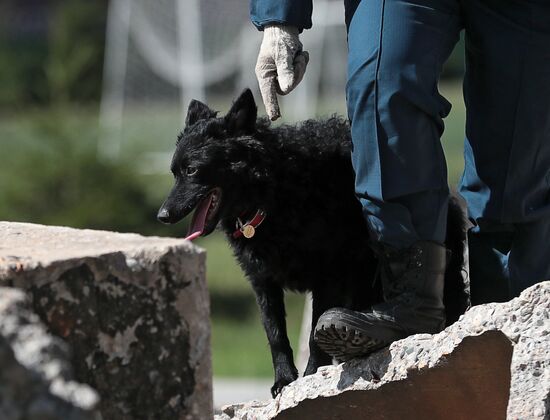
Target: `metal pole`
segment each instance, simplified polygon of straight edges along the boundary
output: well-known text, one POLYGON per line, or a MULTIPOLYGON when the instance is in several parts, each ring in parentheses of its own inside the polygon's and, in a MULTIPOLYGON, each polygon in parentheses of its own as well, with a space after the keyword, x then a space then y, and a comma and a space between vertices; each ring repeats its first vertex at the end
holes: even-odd
POLYGON ((102 94, 99 119, 100 129, 100 135, 98 139, 97 152, 99 159, 117 160, 120 154, 122 135, 122 122, 124 107, 124 90, 125 84, 132 0, 110 0, 107 21, 102 94))
POLYGON ((303 313, 302 322, 299 340, 298 352, 296 366, 301 376, 305 370, 309 357, 309 341, 311 329, 312 317, 312 297, 311 293, 307 293, 305 299, 304 309, 303 313))
POLYGON ((179 40, 181 105, 182 109, 182 119, 184 120, 187 107, 191 99, 205 100, 205 85, 203 67, 203 56, 202 29, 200 7, 200 0, 177 0, 176 8, 177 16, 179 40), (190 68, 195 70, 190 72, 185 70, 190 68))

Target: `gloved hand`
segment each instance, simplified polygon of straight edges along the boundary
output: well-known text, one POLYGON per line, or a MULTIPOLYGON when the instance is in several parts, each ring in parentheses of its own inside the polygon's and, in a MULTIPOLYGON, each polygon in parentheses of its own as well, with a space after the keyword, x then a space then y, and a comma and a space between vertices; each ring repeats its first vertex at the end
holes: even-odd
POLYGON ((273 121, 280 117, 280 111, 276 94, 285 95, 292 91, 303 78, 309 58, 308 52, 302 50, 302 44, 299 39, 299 32, 296 27, 275 24, 266 26, 255 70, 261 93, 268 117, 273 121))

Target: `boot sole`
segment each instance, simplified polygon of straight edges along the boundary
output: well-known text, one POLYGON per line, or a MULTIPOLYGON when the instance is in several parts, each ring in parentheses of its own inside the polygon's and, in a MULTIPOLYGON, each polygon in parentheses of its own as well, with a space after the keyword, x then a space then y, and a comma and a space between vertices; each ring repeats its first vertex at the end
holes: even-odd
POLYGON ((363 357, 390 344, 392 342, 368 337, 357 330, 343 325, 337 321, 331 323, 327 322, 317 326, 314 336, 315 341, 322 350, 340 362, 359 357, 363 357))

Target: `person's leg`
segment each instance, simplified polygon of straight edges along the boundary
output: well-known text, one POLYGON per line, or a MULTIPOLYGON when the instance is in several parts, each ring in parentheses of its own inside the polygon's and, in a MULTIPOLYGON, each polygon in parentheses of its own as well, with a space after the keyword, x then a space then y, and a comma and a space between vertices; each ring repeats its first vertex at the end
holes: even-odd
POLYGON ((470 287, 472 304, 476 305, 490 302, 504 302, 516 297, 526 288, 538 282, 550 279, 550 218, 543 218, 537 221, 513 224, 493 223, 483 222, 469 232, 470 271, 472 278, 470 287))
POLYGON ((541 281, 550 280, 550 216, 534 222, 516 224, 515 229, 513 242, 508 261, 510 284, 510 298, 516 297, 525 289, 541 281))
POLYGON ((513 225, 503 225, 496 223, 484 223, 470 230, 468 237, 469 254, 470 288, 471 301, 472 305, 476 305, 491 302, 501 302, 508 301, 511 297, 511 284, 508 266, 508 259, 514 235, 513 225))
POLYGON ((358 2, 346 1, 349 52, 347 93, 348 113, 351 121, 353 148, 352 159, 356 177, 356 193, 361 202, 381 264, 381 278, 385 302, 363 313, 336 309, 325 312, 318 321, 315 337, 321 347, 334 357, 345 358, 371 351, 375 348, 416 332, 437 332, 443 327, 445 320, 443 301, 443 275, 445 270, 446 250, 444 246, 448 201, 447 171, 440 140, 443 129, 443 118, 450 112, 450 105, 438 92, 438 81, 442 66, 458 40, 461 24, 458 0, 365 0, 358 2))
POLYGON ((465 150, 465 171, 461 182, 460 191, 467 201, 470 217, 480 225, 470 233, 470 271, 472 304, 507 300, 519 293, 521 289, 548 271, 550 267, 550 249, 531 226, 541 226, 540 234, 544 233, 550 218, 550 95, 550 3, 528 0, 518 3, 513 0, 470 0, 464 3, 464 22, 466 33, 466 70, 464 92, 467 111, 465 150))
POLYGON ((458 39, 461 24, 457 0, 417 0, 399 1, 393 0, 371 1, 365 0, 360 2, 346 1, 349 52, 347 93, 348 113, 352 125, 353 163, 356 174, 356 190, 375 240, 400 248, 408 247, 421 239, 443 243, 445 238, 448 193, 446 165, 440 141, 443 128, 442 118, 448 114, 451 106, 439 93, 437 86, 442 66, 458 39))

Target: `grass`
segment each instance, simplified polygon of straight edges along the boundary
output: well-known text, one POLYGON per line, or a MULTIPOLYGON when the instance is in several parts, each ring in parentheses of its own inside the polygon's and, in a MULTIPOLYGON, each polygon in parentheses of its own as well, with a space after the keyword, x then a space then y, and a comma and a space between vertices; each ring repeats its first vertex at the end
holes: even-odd
MULTIPOLYGON (((238 320, 230 318, 215 317, 212 321, 212 347, 213 371, 215 376, 269 377, 273 375, 270 351, 267 342, 259 317, 258 311, 255 307, 251 317, 243 320, 238 320)), ((303 305, 303 297, 298 295, 287 296, 287 328, 290 341, 296 355, 298 348, 298 341, 300 330, 303 305)))
POLYGON ((446 97, 453 105, 450 115, 445 120, 445 130, 442 139, 442 143, 447 161, 449 185, 453 187, 457 185, 464 168, 463 151, 463 145, 464 141, 466 112, 462 94, 462 89, 460 84, 454 83, 452 84, 443 84, 440 88, 442 95, 446 97))
MULTIPOLYGON (((221 234, 215 234, 196 242, 208 250, 207 267, 207 279, 212 301, 212 347, 214 375, 219 376, 268 377, 272 375, 271 358, 251 288, 240 269, 236 264, 228 246, 221 234)), ((22 195, 35 193, 37 176, 46 176, 38 168, 52 157, 52 148, 56 141, 56 125, 62 123, 62 137, 72 139, 71 147, 94 147, 99 135, 96 111, 74 109, 36 110, 0 119, 0 134, 3 156, 10 157, 0 169, 0 202, 4 190, 13 189, 16 184, 22 195), (24 176, 26 170, 24 164, 30 151, 34 152, 32 176, 24 176), (17 160, 15 167, 9 160, 17 160), (45 162, 36 161, 36 155, 45 162)), ((144 152, 165 152, 167 157, 173 149, 176 135, 181 125, 181 116, 168 109, 145 109, 126 116, 129 128, 124 133, 122 148, 126 160, 139 167, 138 173, 133 175, 150 202, 160 204, 173 181, 168 173, 168 158, 159 166, 167 169, 165 174, 142 174, 147 171, 147 161, 143 160, 144 152)), ((445 121, 446 129, 442 142, 447 157, 450 185, 456 185, 463 168, 462 147, 463 142, 465 113, 460 86, 456 84, 441 85, 442 94, 454 105, 450 115, 445 121)), ((296 352, 304 300, 303 296, 289 295, 287 299, 287 316, 289 335, 296 352)), ((332 99, 321 107, 321 114, 344 113, 344 97, 332 99)), ((184 235, 184 227, 179 225, 166 229, 152 223, 153 233, 180 237, 184 235)), ((0 206, 0 219, 21 220, 18 214, 6 210, 18 203, 2 202, 0 206)), ((226 110, 229 102, 217 101, 215 108, 226 110)), ((110 198, 105 196, 105 202, 97 200, 101 208, 109 208, 110 198)), ((46 174, 55 169, 48 167, 46 174)))

